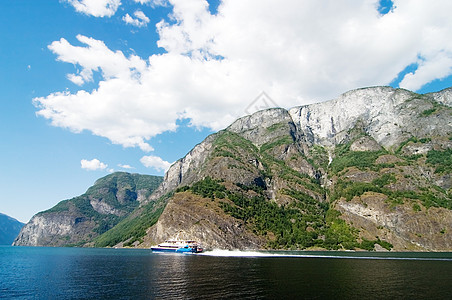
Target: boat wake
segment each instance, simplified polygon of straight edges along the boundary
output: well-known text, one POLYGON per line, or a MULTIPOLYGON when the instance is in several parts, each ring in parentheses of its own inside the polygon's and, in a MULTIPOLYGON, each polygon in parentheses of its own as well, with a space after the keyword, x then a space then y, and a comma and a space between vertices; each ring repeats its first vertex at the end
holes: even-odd
POLYGON ((229 250, 213 249, 215 250, 211 250, 200 253, 198 255, 210 256, 225 257, 271 257, 284 256, 288 256, 274 253, 270 253, 255 251, 247 251, 233 250, 229 250))
POLYGON ((452 261, 452 258, 448 257, 408 257, 395 253, 394 256, 378 256, 379 253, 371 254, 367 252, 365 256, 363 252, 351 252, 346 255, 343 253, 299 253, 296 254, 292 253, 282 253, 280 252, 274 253, 263 251, 252 251, 230 250, 215 249, 196 254, 198 255, 220 257, 247 257, 251 258, 256 257, 270 257, 277 258, 275 257, 288 258, 314 258, 355 259, 388 260, 422 260, 445 261, 452 261))

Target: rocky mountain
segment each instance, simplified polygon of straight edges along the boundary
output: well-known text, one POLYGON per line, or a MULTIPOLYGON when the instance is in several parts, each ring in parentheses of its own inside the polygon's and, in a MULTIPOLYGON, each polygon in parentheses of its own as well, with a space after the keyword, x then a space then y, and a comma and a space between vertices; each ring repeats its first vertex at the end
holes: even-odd
POLYGON ((158 222, 147 231, 142 247, 175 236, 199 239, 209 247, 228 248, 290 248, 423 250, 452 250, 452 167, 452 89, 447 89, 438 93, 421 95, 406 90, 387 87, 373 87, 348 92, 331 101, 289 109, 268 109, 240 119, 224 130, 210 136, 169 169, 162 184, 150 198, 151 202, 164 195, 173 194, 158 222))
POLYGON ((128 216, 157 188, 162 181, 163 177, 116 172, 100 179, 82 195, 69 200, 62 201, 49 210, 37 214, 22 228, 13 245, 42 246, 80 246, 88 244, 100 235, 106 232, 128 216))
POLYGON ((11 245, 19 233, 21 229, 25 224, 15 219, 4 214, 0 213, 0 245, 11 245))
MULTIPOLYGON (((171 166, 159 187, 148 197, 144 197, 137 208, 116 225, 101 235, 81 239, 95 246, 125 246, 146 247, 169 238, 185 238, 201 240, 206 248, 245 249, 325 249, 408 250, 431 251, 452 250, 452 88, 436 93, 421 95, 406 90, 387 87, 374 87, 350 91, 330 101, 287 109, 278 108, 265 110, 239 119, 227 128, 208 137, 185 156, 171 166)), ((36 239, 37 234, 31 231, 17 241, 36 239)))

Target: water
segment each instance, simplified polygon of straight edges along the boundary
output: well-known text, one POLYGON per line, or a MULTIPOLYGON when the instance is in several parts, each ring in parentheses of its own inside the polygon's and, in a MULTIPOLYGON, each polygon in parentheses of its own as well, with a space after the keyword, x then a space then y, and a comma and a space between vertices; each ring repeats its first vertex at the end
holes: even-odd
POLYGON ((0 298, 29 299, 213 299, 452 299, 452 253, 395 253, 333 252, 238 252, 220 251, 208 252, 204 255, 176 254, 155 254, 148 250, 17 247, 0 247, 0 298))

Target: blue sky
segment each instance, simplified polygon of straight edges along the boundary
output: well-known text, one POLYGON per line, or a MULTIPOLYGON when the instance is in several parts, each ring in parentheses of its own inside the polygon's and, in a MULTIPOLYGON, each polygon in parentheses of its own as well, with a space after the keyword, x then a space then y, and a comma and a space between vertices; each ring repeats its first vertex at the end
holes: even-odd
POLYGON ((422 93, 436 91, 452 86, 452 21, 448 14, 452 9, 450 1, 435 1, 433 5, 421 0, 399 1, 287 1, 121 0, 5 0, 0 2, 0 87, 0 134, 1 140, 0 211, 25 222, 34 214, 51 207, 60 201, 82 194, 97 179, 114 171, 125 171, 146 174, 163 175, 166 168, 211 133, 225 127, 248 110, 250 103, 264 91, 280 106, 287 108, 331 99, 350 89, 376 85, 398 86, 422 93))

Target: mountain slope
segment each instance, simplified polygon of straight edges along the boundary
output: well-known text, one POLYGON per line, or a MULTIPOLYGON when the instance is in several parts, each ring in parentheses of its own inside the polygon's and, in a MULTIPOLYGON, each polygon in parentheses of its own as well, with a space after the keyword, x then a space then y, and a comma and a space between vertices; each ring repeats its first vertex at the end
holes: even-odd
POLYGON ((100 179, 82 195, 69 200, 62 201, 49 210, 36 214, 22 230, 13 245, 44 246, 54 246, 83 245, 90 242, 95 238, 112 228, 136 209, 143 200, 147 198, 162 181, 162 177, 119 172, 111 174, 100 179))
POLYGON ((20 222, 19 221, 4 214, 0 213, 0 245, 11 245, 19 233, 21 229, 25 224, 20 222))
POLYGON ((152 200, 169 193, 174 193, 157 223, 148 230, 141 247, 175 236, 199 239, 208 247, 233 248, 306 248, 347 249, 452 250, 452 213, 451 178, 452 120, 450 89, 433 94, 421 95, 404 90, 387 87, 376 87, 350 91, 331 101, 294 108, 288 111, 283 109, 270 109, 239 119, 225 130, 210 136, 169 169, 162 184, 150 198, 152 200))

